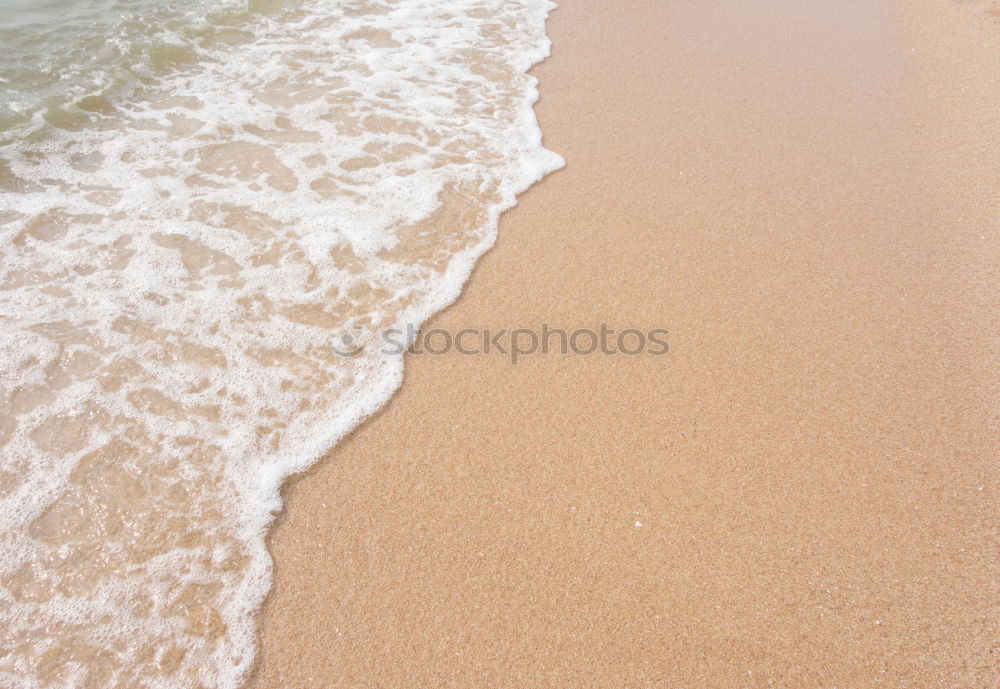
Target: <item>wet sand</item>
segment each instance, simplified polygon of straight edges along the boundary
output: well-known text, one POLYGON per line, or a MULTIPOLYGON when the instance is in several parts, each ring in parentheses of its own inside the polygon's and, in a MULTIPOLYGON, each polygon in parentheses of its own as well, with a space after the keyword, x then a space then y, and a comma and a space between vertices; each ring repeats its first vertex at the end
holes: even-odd
POLYGON ((261 689, 309 687, 996 687, 1000 628, 997 499, 1000 228, 1000 25, 985 5, 937 0, 897 3, 820 0, 668 2, 564 0, 549 22, 555 53, 535 70, 543 94, 537 110, 548 147, 566 157, 569 166, 532 188, 502 220, 498 244, 478 266, 462 297, 428 327, 598 326, 670 329, 667 356, 533 356, 513 366, 504 356, 410 356, 405 384, 386 409, 351 435, 328 459, 286 487, 287 506, 271 539, 277 582, 261 617, 261 654, 251 686, 261 689))

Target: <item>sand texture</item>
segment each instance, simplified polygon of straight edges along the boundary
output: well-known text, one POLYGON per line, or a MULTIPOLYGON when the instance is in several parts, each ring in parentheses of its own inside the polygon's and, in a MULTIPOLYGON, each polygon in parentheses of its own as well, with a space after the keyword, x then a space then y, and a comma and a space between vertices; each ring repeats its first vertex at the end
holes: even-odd
POLYGON ((461 299, 430 324, 447 329, 532 326, 668 328, 668 356, 533 356, 513 366, 505 356, 411 356, 404 386, 386 409, 355 432, 325 461, 286 488, 287 507, 271 539, 277 582, 261 617, 261 651, 254 689, 330 688, 743 687, 996 687, 1000 670, 1000 565, 997 512, 1000 204, 1000 24, 981 4, 925 0, 897 4, 852 0, 563 1, 548 23, 555 53, 535 70, 543 94, 537 110, 547 146, 567 158, 567 167, 531 189, 501 221, 499 244, 481 260, 461 299))

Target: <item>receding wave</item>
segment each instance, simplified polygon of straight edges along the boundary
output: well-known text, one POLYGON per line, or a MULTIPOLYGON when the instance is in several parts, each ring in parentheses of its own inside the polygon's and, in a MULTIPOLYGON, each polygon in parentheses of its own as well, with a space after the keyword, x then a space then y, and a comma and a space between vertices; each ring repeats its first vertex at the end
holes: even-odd
POLYGON ((264 535, 280 505, 279 486, 287 474, 304 469, 389 396, 402 380, 401 361, 370 347, 346 358, 330 349, 339 332, 374 332, 422 321, 456 297, 474 262, 494 241, 499 214, 525 189, 562 162, 543 147, 532 109, 538 91, 527 69, 549 52, 543 24, 552 3, 532 0, 354 0, 303 4, 261 12, 216 27, 192 60, 137 79, 126 91, 87 99, 0 144, 0 685, 22 687, 235 687, 253 663, 255 613, 271 582, 264 535))

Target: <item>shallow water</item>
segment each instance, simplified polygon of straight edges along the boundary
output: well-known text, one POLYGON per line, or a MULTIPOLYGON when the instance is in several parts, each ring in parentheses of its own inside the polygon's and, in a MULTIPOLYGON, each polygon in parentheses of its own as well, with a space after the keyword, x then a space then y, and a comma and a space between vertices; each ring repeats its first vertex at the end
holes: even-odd
MULTIPOLYGON (((543 24, 551 3, 532 1, 357 0, 246 8, 108 5, 75 45, 88 58, 76 60, 56 28, 51 42, 13 55, 27 65, 46 52, 68 76, 38 89, 47 105, 12 108, 0 154, 0 643, 0 686, 229 687, 238 685, 254 659, 254 614, 270 584, 270 561, 262 539, 280 504, 280 481, 316 460, 341 436, 385 401, 402 379, 402 361, 371 348, 345 358, 330 349, 338 336, 418 323, 456 297, 476 258, 494 242, 498 216, 526 188, 562 162, 543 147, 533 112, 537 84, 525 71, 549 52, 543 24), (85 46, 142 16, 135 43, 125 37, 110 60, 85 46), (178 35, 188 37, 178 53, 152 51, 178 35), (107 19, 120 11, 124 24, 107 19)), ((32 6, 3 30, 27 37, 64 12, 55 6, 32 6)))
POLYGON ((47 117, 56 116, 88 96, 100 96, 133 83, 138 77, 155 75, 158 69, 193 60, 220 25, 249 19, 251 12, 246 0, 174 0, 168 3, 149 0, 0 0, 0 45, 4 46, 0 59, 0 131, 32 121, 39 127, 47 117))

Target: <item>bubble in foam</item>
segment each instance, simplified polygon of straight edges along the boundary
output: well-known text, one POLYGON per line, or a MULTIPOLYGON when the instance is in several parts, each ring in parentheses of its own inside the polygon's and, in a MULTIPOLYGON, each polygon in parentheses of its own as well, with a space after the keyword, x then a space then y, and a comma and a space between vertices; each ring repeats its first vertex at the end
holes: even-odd
POLYGON ((498 217, 523 190, 562 163, 543 147, 532 109, 538 90, 526 70, 549 52, 543 24, 552 3, 531 1, 356 0, 304 5, 215 28, 218 39, 201 47, 197 61, 152 79, 65 124, 9 142, 0 149, 0 453, 0 645, 0 685, 39 687, 71 686, 236 687, 254 660, 254 614, 271 582, 264 533, 280 503, 278 488, 287 474, 304 469, 390 396, 402 379, 402 361, 370 347, 355 357, 339 357, 329 346, 339 334, 357 327, 369 333, 420 321, 456 298, 474 262, 494 241, 498 217))

